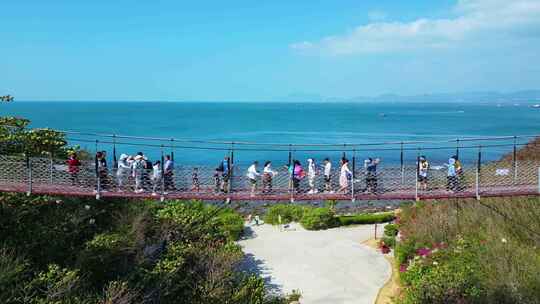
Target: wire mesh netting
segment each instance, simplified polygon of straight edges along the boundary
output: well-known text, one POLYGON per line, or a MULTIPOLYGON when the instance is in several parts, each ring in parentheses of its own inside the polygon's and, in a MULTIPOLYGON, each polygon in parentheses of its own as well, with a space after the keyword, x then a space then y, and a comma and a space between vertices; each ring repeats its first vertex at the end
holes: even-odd
POLYGON ((454 164, 433 162, 422 169, 415 160, 401 165, 379 163, 374 166, 368 166, 369 160, 358 162, 355 156, 346 165, 330 161, 332 167, 329 171, 321 157, 313 164, 297 162, 302 168, 297 170, 293 165, 292 159, 263 170, 262 164, 248 169, 254 163, 229 161, 230 171, 206 165, 175 164, 173 169, 164 173, 161 164, 137 168, 131 160, 126 168, 113 165, 108 167, 98 166, 95 160, 86 160, 75 166, 69 164, 66 160, 49 157, 34 157, 0 156, 0 162, 3 169, 0 173, 0 190, 8 191, 74 195, 93 195, 117 197, 148 197, 215 200, 349 200, 400 199, 404 200, 440 198, 539 194, 539 181, 540 160, 503 159, 496 161, 482 162, 480 153, 471 153, 469 157, 461 156, 459 165, 454 164))

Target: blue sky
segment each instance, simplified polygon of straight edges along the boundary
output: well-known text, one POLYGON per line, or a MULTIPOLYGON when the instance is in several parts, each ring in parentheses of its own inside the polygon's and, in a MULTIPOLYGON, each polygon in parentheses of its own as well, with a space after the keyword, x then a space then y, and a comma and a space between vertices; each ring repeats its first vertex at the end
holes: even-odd
POLYGON ((367 96, 390 93, 407 95, 442 92, 480 91, 486 90, 505 91, 540 89, 540 0, 462 0, 446 1, 335 0, 319 1, 300 0, 250 1, 149 1, 1 0, 0 5, 1 16, 0 37, 0 95, 9 93, 21 100, 236 100, 241 101, 278 100, 291 94, 311 94, 332 97, 367 96))

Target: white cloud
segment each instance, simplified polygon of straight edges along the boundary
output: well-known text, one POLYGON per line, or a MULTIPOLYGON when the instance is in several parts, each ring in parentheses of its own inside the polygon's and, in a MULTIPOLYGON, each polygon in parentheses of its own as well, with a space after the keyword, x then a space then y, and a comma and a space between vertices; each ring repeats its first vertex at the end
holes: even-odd
POLYGON ((492 41, 499 43, 517 39, 540 38, 540 0, 458 0, 452 12, 453 17, 436 19, 430 18, 422 18, 409 22, 374 22, 360 26, 345 34, 327 37, 315 42, 305 41, 290 45, 295 50, 334 55, 340 55, 405 51, 421 49, 436 49, 458 47, 466 47, 492 41))

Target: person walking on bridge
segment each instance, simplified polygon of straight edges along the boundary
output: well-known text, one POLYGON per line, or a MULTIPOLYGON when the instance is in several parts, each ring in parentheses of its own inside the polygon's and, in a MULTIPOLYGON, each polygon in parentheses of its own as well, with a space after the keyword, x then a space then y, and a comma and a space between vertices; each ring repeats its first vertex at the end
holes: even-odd
POLYGON ((325 192, 329 193, 333 193, 332 189, 331 178, 332 168, 332 164, 329 158, 325 158, 324 163, 323 171, 324 175, 325 189, 324 187, 325 192))
POLYGON ((300 192, 300 185, 301 181, 305 178, 306 174, 299 160, 294 160, 292 168, 292 169, 293 191, 298 192, 300 192))
POLYGON ((153 187, 152 196, 157 196, 157 190, 162 183, 162 176, 163 172, 161 166, 161 161, 157 160, 153 165, 153 170, 151 178, 153 183, 153 187))
POLYGON ((257 171, 258 161, 254 161, 247 171, 247 176, 249 180, 251 187, 251 196, 254 197, 257 185, 257 179, 259 175, 260 177, 260 173, 257 171))
POLYGON ((198 167, 194 167, 192 173, 192 191, 199 192, 200 190, 199 172, 199 171, 198 167))
POLYGON ((106 152, 104 151, 98 151, 96 154, 96 171, 99 178, 99 181, 100 191, 104 191, 104 192, 108 191, 109 184, 108 175, 108 171, 106 157, 106 152))
POLYGON ((418 182, 422 191, 427 191, 428 181, 429 162, 427 160, 425 156, 421 156, 419 157, 418 168, 418 182))
POLYGON ((79 186, 80 184, 79 178, 79 174, 81 163, 77 158, 76 152, 71 152, 67 161, 68 167, 68 173, 69 171, 72 186, 79 186))
POLYGON ((170 155, 166 155, 165 158, 165 162, 163 168, 164 180, 165 194, 167 194, 167 191, 174 191, 176 187, 175 188, 174 177, 174 162, 171 157, 170 155))
POLYGON ((222 192, 227 193, 229 189, 228 182, 229 184, 230 172, 231 171, 230 164, 230 159, 227 155, 220 164, 217 169, 217 171, 221 178, 221 182, 220 183, 219 188, 222 192))
POLYGON ((118 164, 117 173, 118 192, 122 192, 131 172, 131 165, 128 160, 129 156, 126 154, 121 154, 118 164))
POLYGON ((364 166, 366 173, 366 191, 370 192, 374 194, 377 192, 378 181, 377 180, 377 167, 380 161, 380 159, 375 159, 369 158, 364 161, 364 166))
POLYGON ((145 162, 142 156, 139 155, 135 156, 134 161, 132 165, 132 173, 133 177, 135 180, 135 188, 134 192, 136 193, 140 193, 144 192, 143 185, 143 175, 145 168, 145 162))
POLYGON ((309 158, 308 161, 308 173, 307 173, 310 190, 309 190, 308 194, 314 194, 318 192, 318 191, 315 186, 315 181, 317 173, 317 168, 315 162, 312 158, 309 158))
POLYGON ((263 193, 271 193, 272 191, 272 180, 275 175, 277 175, 277 172, 272 169, 270 161, 266 161, 264 165, 262 181, 263 183, 263 193))
POLYGON ((454 156, 449 159, 447 166, 448 167, 447 174, 447 191, 457 191, 457 180, 456 165, 456 161, 455 156, 454 156))
POLYGON ((341 165, 339 183, 340 187, 339 192, 346 194, 348 191, 349 185, 349 181, 352 180, 352 173, 348 167, 348 162, 349 162, 346 158, 342 158, 341 161, 341 165))

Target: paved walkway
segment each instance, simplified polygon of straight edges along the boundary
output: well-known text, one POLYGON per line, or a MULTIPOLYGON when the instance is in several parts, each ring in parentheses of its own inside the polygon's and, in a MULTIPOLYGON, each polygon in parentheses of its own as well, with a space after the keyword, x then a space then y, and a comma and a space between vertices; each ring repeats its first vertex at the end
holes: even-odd
POLYGON ((282 231, 275 226, 266 225, 247 227, 248 236, 243 240, 239 242, 246 254, 244 267, 261 275, 275 292, 290 293, 294 288, 302 293, 301 304, 321 304, 325 303, 341 304, 374 303, 379 290, 391 276, 391 269, 384 257, 373 249, 360 243, 373 235, 373 225, 367 225, 348 228, 338 228, 321 231, 307 231, 297 224, 292 224, 290 230, 282 231))

